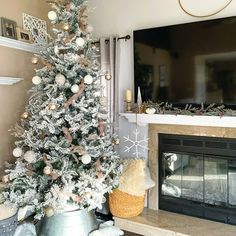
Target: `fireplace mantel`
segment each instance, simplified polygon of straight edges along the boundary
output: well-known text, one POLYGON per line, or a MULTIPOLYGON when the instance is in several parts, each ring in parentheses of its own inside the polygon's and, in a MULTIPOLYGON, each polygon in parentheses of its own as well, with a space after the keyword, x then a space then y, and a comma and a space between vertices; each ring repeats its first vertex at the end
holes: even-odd
POLYGON ((124 117, 131 123, 136 123, 136 122, 141 125, 152 124, 182 125, 197 126, 217 127, 236 128, 236 117, 224 116, 223 117, 217 116, 199 116, 181 115, 159 114, 145 114, 125 113, 120 113, 120 117, 124 117))

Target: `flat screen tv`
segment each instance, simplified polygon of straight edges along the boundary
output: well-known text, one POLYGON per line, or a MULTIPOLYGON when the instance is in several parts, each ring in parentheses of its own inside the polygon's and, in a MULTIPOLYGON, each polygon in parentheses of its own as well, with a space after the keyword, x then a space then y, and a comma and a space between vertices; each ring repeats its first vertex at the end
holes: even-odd
POLYGON ((164 102, 168 102, 174 104, 213 104, 223 104, 236 107, 236 17, 228 17, 219 19, 153 28, 134 31, 134 64, 135 86, 135 97, 137 98, 138 85, 140 88, 143 101, 164 102))

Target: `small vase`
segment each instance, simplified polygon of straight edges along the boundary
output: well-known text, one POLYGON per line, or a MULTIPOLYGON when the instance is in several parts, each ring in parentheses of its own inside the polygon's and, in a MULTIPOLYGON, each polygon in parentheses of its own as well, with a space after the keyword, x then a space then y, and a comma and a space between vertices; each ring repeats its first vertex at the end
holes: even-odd
POLYGON ((79 210, 75 211, 60 213, 50 217, 45 217, 40 221, 38 226, 37 227, 37 235, 40 236, 87 236, 89 233, 98 228, 98 223, 96 219, 94 211, 89 211, 88 213, 87 209, 82 209, 84 210, 79 210))

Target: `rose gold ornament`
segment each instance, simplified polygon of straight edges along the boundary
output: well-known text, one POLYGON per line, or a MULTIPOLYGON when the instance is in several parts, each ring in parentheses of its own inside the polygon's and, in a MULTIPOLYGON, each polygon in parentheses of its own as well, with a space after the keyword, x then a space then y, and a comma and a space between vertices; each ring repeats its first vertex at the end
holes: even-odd
POLYGON ((56 104, 52 102, 51 104, 50 102, 48 106, 50 110, 56 110, 57 109, 57 105, 56 104))
POLYGON ((33 64, 37 64, 39 60, 37 56, 36 58, 35 56, 31 58, 31 63, 33 64))
POLYGON ((10 180, 9 175, 6 175, 2 177, 2 182, 4 183, 8 183, 10 180))
POLYGON ((50 217, 54 215, 54 209, 52 207, 48 207, 44 209, 44 211, 47 217, 50 217))
POLYGON ((105 77, 106 80, 111 80, 112 76, 110 74, 106 74, 105 77))
POLYGON ((22 119, 27 119, 29 116, 28 112, 24 112, 21 116, 22 119))
POLYGON ((46 175, 51 175, 53 170, 54 169, 50 166, 45 166, 43 170, 43 173, 46 175))
POLYGON ((68 31, 69 29, 70 28, 68 23, 64 23, 62 27, 64 29, 62 30, 68 31))

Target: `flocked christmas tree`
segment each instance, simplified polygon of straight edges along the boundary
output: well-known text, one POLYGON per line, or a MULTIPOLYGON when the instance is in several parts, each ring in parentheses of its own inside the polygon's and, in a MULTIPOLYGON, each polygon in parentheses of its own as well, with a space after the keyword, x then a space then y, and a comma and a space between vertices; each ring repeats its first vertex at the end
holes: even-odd
POLYGON ((64 210, 69 207, 81 209, 85 208, 92 209, 99 207, 105 201, 104 194, 116 186, 121 169, 119 158, 113 150, 112 138, 109 131, 106 108, 102 106, 99 94, 101 90, 100 81, 99 62, 96 54, 97 50, 91 39, 91 27, 87 22, 87 6, 85 0, 56 0, 51 2, 52 10, 48 15, 53 24, 58 25, 57 29, 53 27, 56 37, 41 54, 41 60, 44 65, 41 69, 36 70, 36 74, 32 80, 34 85, 30 92, 29 103, 21 117, 21 124, 15 126, 14 134, 17 138, 16 147, 12 152, 17 161, 7 169, 2 181, 8 184, 3 194, 7 203, 13 203, 19 207, 29 206, 30 210, 37 212, 35 217, 39 218, 45 214, 51 215, 64 210))

